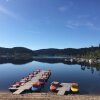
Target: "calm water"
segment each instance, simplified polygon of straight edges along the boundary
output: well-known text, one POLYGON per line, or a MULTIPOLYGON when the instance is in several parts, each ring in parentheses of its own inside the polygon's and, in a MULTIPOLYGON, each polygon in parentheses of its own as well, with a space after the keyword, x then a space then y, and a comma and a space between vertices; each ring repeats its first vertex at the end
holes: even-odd
POLYGON ((79 84, 80 93, 83 94, 100 94, 100 69, 95 67, 90 67, 78 65, 79 64, 69 65, 61 63, 45 63, 33 61, 34 62, 32 62, 25 64, 18 65, 12 64, 6 63, 8 64, 0 64, 0 91, 9 91, 8 89, 11 84, 15 81, 19 81, 23 76, 26 76, 34 70, 39 69, 43 70, 48 69, 50 69, 52 71, 52 75, 50 77, 48 81, 44 87, 42 91, 46 91, 45 92, 49 91, 49 87, 51 82, 53 81, 66 82, 78 82, 79 84))

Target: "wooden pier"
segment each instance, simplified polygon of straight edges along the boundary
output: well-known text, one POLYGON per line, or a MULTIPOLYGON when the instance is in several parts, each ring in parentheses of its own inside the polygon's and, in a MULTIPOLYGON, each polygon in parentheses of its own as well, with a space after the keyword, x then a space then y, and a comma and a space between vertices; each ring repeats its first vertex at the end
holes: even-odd
POLYGON ((57 95, 64 95, 66 93, 64 92, 69 92, 71 87, 71 83, 61 83, 61 86, 63 87, 59 87, 57 88, 58 92, 57 95))
POLYGON ((29 81, 23 85, 18 88, 17 89, 13 94, 21 94, 23 91, 28 90, 32 87, 33 82, 39 81, 37 80, 39 79, 42 77, 42 73, 43 74, 48 71, 43 70, 41 71, 34 77, 29 81))

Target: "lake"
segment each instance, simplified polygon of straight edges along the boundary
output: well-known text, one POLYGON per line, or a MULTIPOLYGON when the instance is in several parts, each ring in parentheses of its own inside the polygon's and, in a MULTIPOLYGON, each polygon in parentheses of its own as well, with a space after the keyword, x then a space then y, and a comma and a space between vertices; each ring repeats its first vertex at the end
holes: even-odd
POLYGON ((52 73, 48 81, 45 85, 43 89, 42 90, 42 91, 47 92, 49 91, 49 87, 51 82, 53 81, 66 82, 78 82, 79 84, 79 88, 80 94, 100 94, 100 69, 99 67, 91 66, 93 67, 89 66, 84 66, 77 64, 69 64, 61 62, 43 62, 45 61, 40 62, 36 61, 32 61, 32 62, 21 64, 4 63, 0 64, 0 91, 9 91, 8 89, 13 82, 18 81, 24 76, 26 76, 30 73, 37 69, 46 70, 50 69, 52 72, 52 73))

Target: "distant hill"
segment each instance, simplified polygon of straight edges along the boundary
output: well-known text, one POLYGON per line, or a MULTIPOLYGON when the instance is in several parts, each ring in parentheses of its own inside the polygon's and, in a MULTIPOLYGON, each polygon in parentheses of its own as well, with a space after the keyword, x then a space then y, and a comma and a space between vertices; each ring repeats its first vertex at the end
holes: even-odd
POLYGON ((97 58, 95 59, 100 58, 100 47, 90 47, 88 48, 84 48, 76 49, 72 48, 58 49, 51 48, 49 49, 42 49, 34 51, 35 55, 40 56, 71 56, 78 57, 91 58, 97 58))
POLYGON ((51 48, 46 49, 34 50, 34 51, 24 47, 18 47, 10 48, 6 48, 0 47, 0 57, 12 57, 16 59, 25 59, 32 58, 34 56, 41 56, 39 57, 46 56, 65 56, 80 57, 89 58, 93 58, 97 59, 100 58, 100 46, 96 47, 81 48, 80 49, 70 48, 61 49, 51 48))
POLYGON ((32 50, 22 47, 6 48, 0 47, 0 57, 5 58, 11 58, 11 57, 15 59, 29 59, 33 57, 34 53, 32 50))

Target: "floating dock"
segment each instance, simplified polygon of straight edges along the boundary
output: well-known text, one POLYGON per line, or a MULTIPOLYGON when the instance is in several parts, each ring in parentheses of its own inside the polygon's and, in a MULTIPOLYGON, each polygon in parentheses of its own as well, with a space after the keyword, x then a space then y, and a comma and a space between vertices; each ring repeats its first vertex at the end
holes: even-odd
POLYGON ((58 92, 57 95, 64 95, 66 91, 67 92, 70 92, 71 84, 72 83, 61 83, 61 86, 63 87, 59 87, 57 88, 58 92))
POLYGON ((32 86, 34 81, 35 82, 39 80, 37 79, 40 79, 45 72, 49 72, 45 70, 41 70, 38 74, 29 81, 23 85, 17 88, 18 89, 14 92, 12 93, 15 94, 20 94, 26 90, 29 90, 32 86))
POLYGON ((78 83, 62 83, 55 81, 53 82, 52 82, 50 87, 50 91, 55 92, 57 92, 57 95, 63 95, 67 92, 68 93, 78 93, 79 89, 78 88, 78 83))

